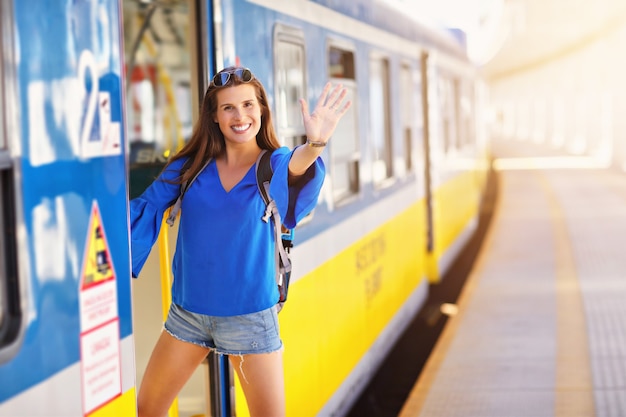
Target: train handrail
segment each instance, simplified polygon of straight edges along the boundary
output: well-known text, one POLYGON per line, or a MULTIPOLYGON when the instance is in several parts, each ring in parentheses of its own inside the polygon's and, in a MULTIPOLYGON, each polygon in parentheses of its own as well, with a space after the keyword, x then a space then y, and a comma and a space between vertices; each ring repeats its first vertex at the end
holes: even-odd
MULTIPOLYGON (((172 276, 170 267, 169 232, 169 226, 163 223, 158 238, 159 264, 161 289, 162 311, 163 323, 166 320, 172 300, 171 294, 172 276)), ((175 397, 168 411, 168 417, 178 417, 178 397, 175 397)), ((169 208, 164 215, 163 222, 169 217, 169 208)))

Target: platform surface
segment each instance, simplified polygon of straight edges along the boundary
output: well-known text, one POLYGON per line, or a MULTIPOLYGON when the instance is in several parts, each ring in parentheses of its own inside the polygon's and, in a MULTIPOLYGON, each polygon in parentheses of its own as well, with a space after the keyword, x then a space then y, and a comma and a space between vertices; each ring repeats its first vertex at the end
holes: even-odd
POLYGON ((458 314, 451 317, 400 415, 406 417, 626 417, 626 173, 604 167, 601 161, 586 157, 560 156, 546 148, 517 142, 496 142, 494 146, 495 162, 499 180, 499 194, 494 216, 478 259, 458 301, 458 314))

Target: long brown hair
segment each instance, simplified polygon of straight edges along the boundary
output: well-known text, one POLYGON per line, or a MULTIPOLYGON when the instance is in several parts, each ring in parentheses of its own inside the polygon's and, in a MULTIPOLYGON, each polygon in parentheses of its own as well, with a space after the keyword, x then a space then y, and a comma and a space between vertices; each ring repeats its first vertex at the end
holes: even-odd
POLYGON ((218 74, 227 73, 231 74, 227 82, 222 86, 216 86, 212 81, 205 93, 201 107, 199 118, 194 126, 191 138, 179 152, 172 156, 165 166, 164 171, 174 161, 184 157, 188 158, 179 178, 172 182, 181 184, 193 178, 202 168, 208 159, 222 156, 226 152, 225 138, 218 125, 214 120, 217 110, 217 92, 222 88, 237 86, 243 84, 249 84, 255 87, 257 99, 261 108, 261 128, 256 137, 257 144, 261 149, 270 150, 278 149, 280 145, 273 125, 266 92, 260 81, 253 76, 251 80, 244 81, 233 73, 237 70, 243 70, 243 68, 231 66, 223 69, 218 74))

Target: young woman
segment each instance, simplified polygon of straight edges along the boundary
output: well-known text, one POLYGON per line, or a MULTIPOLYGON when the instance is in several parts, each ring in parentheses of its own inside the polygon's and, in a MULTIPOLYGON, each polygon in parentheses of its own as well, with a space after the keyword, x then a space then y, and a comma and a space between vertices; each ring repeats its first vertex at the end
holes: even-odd
POLYGON ((270 195, 275 200, 284 224, 291 228, 314 208, 326 172, 320 155, 339 121, 350 105, 344 87, 327 84, 311 114, 305 100, 300 100, 308 143, 291 150, 279 145, 273 126, 266 93, 262 85, 247 68, 229 67, 216 74, 204 96, 200 116, 190 140, 182 150, 172 157, 160 175, 141 196, 131 201, 133 277, 137 276, 157 238, 164 213, 179 196, 181 184, 197 176, 187 191, 182 202, 179 230, 173 264, 172 304, 162 333, 152 353, 138 395, 138 412, 140 417, 165 416, 171 403, 190 376, 211 350, 227 355, 239 377, 252 416, 284 416, 285 410, 282 345, 279 333, 276 307, 278 292, 275 280, 274 239, 272 222, 262 222, 265 204, 257 188, 254 166, 262 150, 272 150, 271 163, 274 172, 270 185, 270 195))

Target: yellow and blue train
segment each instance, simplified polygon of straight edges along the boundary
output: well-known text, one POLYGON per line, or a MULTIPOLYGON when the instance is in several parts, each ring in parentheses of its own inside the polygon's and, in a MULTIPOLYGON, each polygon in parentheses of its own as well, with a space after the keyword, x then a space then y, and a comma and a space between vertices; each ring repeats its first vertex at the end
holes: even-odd
MULTIPOLYGON (((214 71, 231 64, 250 67, 267 88, 281 142, 292 147, 305 141, 298 100, 302 96, 312 103, 328 80, 345 84, 354 103, 323 155, 329 171, 318 206, 296 229, 290 297, 279 317, 283 336, 288 415, 340 415, 347 412, 401 332, 424 303, 431 283, 438 281, 476 228, 488 163, 484 126, 486 91, 465 52, 461 34, 433 28, 380 0, 171 0, 151 1, 129 0, 0 0, 0 193, 0 416, 134 416, 136 389, 161 326, 166 306, 173 234, 165 230, 138 280, 130 282, 128 198, 139 194, 189 136, 204 89, 214 71)), ((169 416, 201 415, 207 407, 204 392, 211 379, 201 368, 182 391, 169 416)), ((237 385, 219 399, 229 414, 248 415, 245 402, 237 385)))

